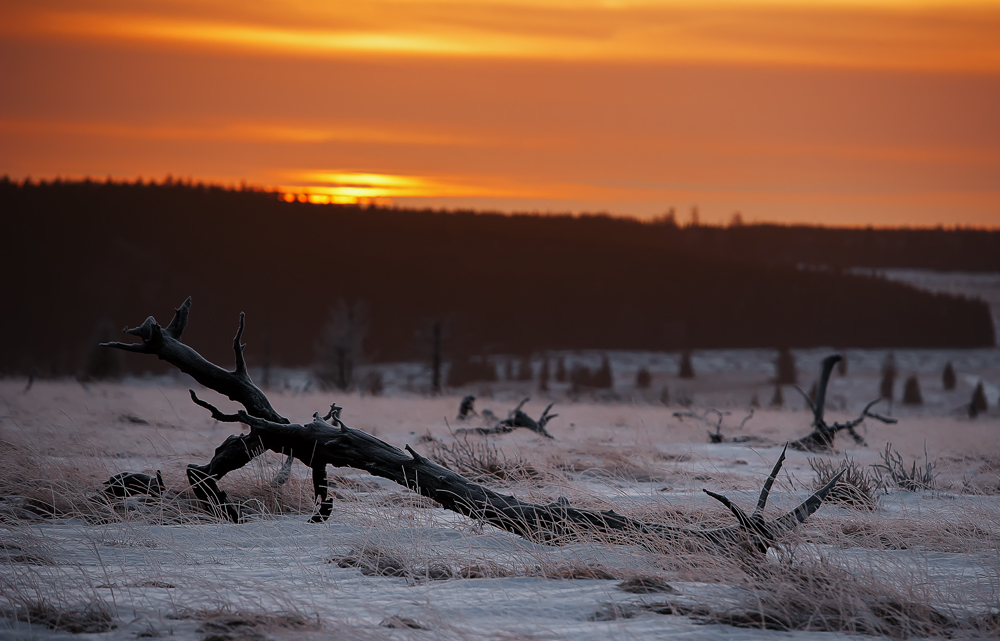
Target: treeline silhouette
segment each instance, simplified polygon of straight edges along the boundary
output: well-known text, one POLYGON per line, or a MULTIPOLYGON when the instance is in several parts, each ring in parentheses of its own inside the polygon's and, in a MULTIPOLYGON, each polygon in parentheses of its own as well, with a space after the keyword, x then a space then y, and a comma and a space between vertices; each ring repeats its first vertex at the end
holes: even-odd
POLYGON ((85 182, 20 183, 0 180, 0 235, 7 240, 1 256, 5 313, 0 314, 0 371, 73 374, 86 360, 95 336, 109 326, 137 325, 150 313, 166 324, 174 307, 192 294, 194 317, 184 339, 211 359, 226 363, 233 358, 228 346, 240 311, 247 311, 248 362, 295 366, 313 363, 326 321, 339 303, 366 305, 365 355, 378 361, 430 359, 430 327, 440 321, 444 355, 450 360, 497 353, 530 354, 545 350, 835 346, 844 347, 972 347, 994 345, 989 309, 981 301, 931 294, 877 278, 792 267, 800 242, 814 249, 801 255, 834 265, 982 268, 998 260, 997 233, 980 231, 876 231, 762 226, 681 229, 666 222, 646 223, 607 217, 515 216, 283 202, 273 193, 185 184, 137 184, 85 182))

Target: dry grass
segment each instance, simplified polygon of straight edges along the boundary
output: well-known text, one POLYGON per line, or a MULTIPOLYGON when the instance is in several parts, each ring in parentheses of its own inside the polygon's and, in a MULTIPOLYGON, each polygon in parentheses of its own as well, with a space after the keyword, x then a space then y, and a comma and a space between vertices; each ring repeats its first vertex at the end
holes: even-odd
POLYGON ((839 466, 835 466, 829 461, 819 458, 809 458, 808 462, 815 474, 814 489, 819 489, 825 486, 840 472, 844 472, 839 482, 831 491, 826 498, 827 502, 869 511, 876 510, 878 495, 882 488, 881 480, 859 465, 852 458, 846 457, 839 466))
POLYGON ((874 469, 880 483, 894 486, 907 491, 914 491, 935 489, 936 485, 935 479, 937 475, 934 471, 938 461, 930 462, 925 443, 924 452, 925 464, 919 468, 915 459, 908 470, 905 464, 901 454, 893 449, 889 442, 881 455, 883 463, 874 465, 874 469))
MULTIPOLYGON (((75 449, 73 459, 64 458, 47 443, 0 443, 0 551, 0 605, 7 615, 67 631, 77 626, 124 625, 102 590, 168 590, 171 596, 187 590, 186 566, 124 569, 111 579, 101 576, 63 588, 65 555, 50 543, 27 535, 27 525, 74 517, 81 540, 93 540, 101 554, 155 557, 163 545, 194 568, 219 567, 217 577, 203 591, 226 607, 188 612, 205 638, 226 639, 340 633, 303 612, 323 611, 347 574, 378 592, 387 584, 441 588, 456 584, 427 582, 521 577, 618 582, 628 598, 652 605, 617 603, 592 615, 595 622, 658 613, 681 614, 703 622, 781 630, 824 630, 888 636, 1000 636, 1000 621, 988 601, 969 604, 971 613, 941 606, 948 584, 900 565, 890 582, 850 555, 859 553, 920 554, 956 553, 995 559, 1000 543, 1000 515, 992 502, 968 496, 936 512, 923 506, 913 514, 893 504, 898 492, 881 498, 881 508, 847 511, 824 508, 784 543, 787 554, 778 558, 720 554, 692 542, 670 543, 634 533, 611 536, 568 536, 565 547, 541 548, 438 509, 427 500, 352 472, 330 471, 330 485, 339 500, 330 527, 318 526, 310 549, 295 549, 300 543, 278 543, 278 549, 259 547, 247 532, 257 527, 281 530, 312 512, 312 485, 300 465, 282 488, 269 487, 282 458, 271 454, 226 477, 221 485, 260 524, 225 525, 199 508, 188 490, 183 465, 207 457, 170 453, 137 465, 88 448, 75 449), (160 499, 109 499, 100 492, 101 482, 124 469, 149 472, 161 466, 169 491, 160 499), (228 586, 229 574, 290 563, 304 591, 288 594, 262 580, 228 586), (176 525, 211 551, 191 550, 149 536, 150 525, 176 525), (690 585, 730 587, 742 597, 705 601, 690 585), (240 591, 265 604, 259 607, 237 595, 240 591), (448 534, 428 543, 427 532, 448 534), (312 553, 329 562, 305 561, 312 553)), ((596 429, 563 432, 555 443, 537 443, 533 434, 508 434, 500 445, 477 437, 450 442, 447 435, 425 439, 431 457, 489 486, 503 485, 520 498, 546 504, 564 495, 576 506, 615 511, 647 521, 702 527, 733 524, 732 514, 711 502, 677 501, 642 484, 667 480, 671 485, 756 488, 760 477, 713 472, 711 454, 658 452, 647 434, 617 419, 626 409, 598 408, 614 421, 613 438, 596 429)), ((408 635, 411 621, 436 633, 445 628, 431 615, 399 614, 374 608, 370 626, 383 634, 408 635)), ((898 478, 884 472, 895 487, 937 472, 932 462, 902 466, 902 455, 890 448, 898 478)), ((871 478, 860 464, 845 458, 848 484, 862 491, 871 478)), ((416 425, 382 435, 392 443, 414 442, 424 427, 416 425)), ((833 463, 812 467, 819 478, 836 472, 833 463)), ((990 461, 976 459, 985 476, 996 472, 990 461)), ((909 499, 947 500, 930 494, 909 499)), ((788 486, 775 488, 775 496, 784 496, 788 486)), ((154 426, 156 415, 141 413, 154 426)))
POLYGON ((506 454, 493 442, 475 439, 471 442, 466 434, 450 444, 435 442, 431 443, 427 456, 437 463, 476 482, 499 481, 520 481, 542 476, 537 469, 519 456, 506 454))
POLYGON ((913 637, 952 637, 956 636, 995 637, 1000 631, 1000 624, 995 611, 984 610, 978 616, 929 605, 919 594, 907 591, 905 587, 848 572, 821 559, 816 561, 796 562, 789 560, 760 567, 746 585, 745 597, 729 602, 694 603, 689 599, 675 599, 639 605, 639 609, 660 614, 690 616, 700 623, 785 631, 837 632, 905 639, 913 637))

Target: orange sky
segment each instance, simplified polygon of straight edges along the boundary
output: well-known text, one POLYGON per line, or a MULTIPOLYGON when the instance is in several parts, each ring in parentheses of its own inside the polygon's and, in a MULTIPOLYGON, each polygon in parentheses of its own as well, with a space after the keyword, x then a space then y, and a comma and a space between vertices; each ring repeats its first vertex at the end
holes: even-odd
POLYGON ((0 173, 16 177, 184 177, 233 184, 243 181, 340 201, 370 198, 407 205, 538 211, 604 211, 650 218, 674 206, 682 222, 697 204, 702 222, 726 222, 739 210, 745 220, 857 225, 1000 225, 1000 1, 796 0, 498 0, 264 1, 206 0, 34 0, 30 3, 0 0, 0 173))

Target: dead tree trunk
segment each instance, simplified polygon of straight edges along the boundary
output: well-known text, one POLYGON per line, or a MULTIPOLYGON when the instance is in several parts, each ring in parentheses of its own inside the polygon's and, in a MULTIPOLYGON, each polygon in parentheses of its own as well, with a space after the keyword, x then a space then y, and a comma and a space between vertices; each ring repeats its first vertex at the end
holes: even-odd
POLYGON ((871 408, 882 399, 877 399, 868 404, 856 419, 843 423, 835 423, 828 426, 824 419, 825 403, 828 383, 833 369, 842 357, 836 354, 827 357, 822 361, 821 374, 814 400, 799 387, 793 386, 803 396, 814 415, 813 430, 809 435, 791 443, 792 448, 804 451, 815 452, 823 452, 832 450, 836 433, 842 430, 847 430, 857 444, 865 445, 864 438, 853 429, 866 418, 872 418, 889 424, 896 423, 896 419, 886 417, 876 413, 870 412, 871 408))
POLYGON ((643 522, 609 511, 602 512, 575 508, 564 498, 547 505, 528 503, 483 487, 429 460, 407 446, 404 451, 342 423, 339 406, 333 405, 325 417, 315 413, 310 423, 294 424, 276 413, 263 393, 253 384, 247 372, 240 341, 244 327, 243 315, 233 344, 236 357, 236 370, 229 372, 209 362, 179 340, 187 322, 191 301, 189 297, 175 312, 172 322, 164 329, 151 316, 139 327, 124 331, 143 340, 136 344, 108 343, 104 346, 140 353, 151 354, 175 366, 205 386, 244 406, 236 414, 225 414, 190 391, 193 402, 207 409, 216 420, 247 425, 250 433, 230 436, 217 449, 208 465, 188 465, 188 478, 197 496, 213 512, 236 523, 241 520, 239 507, 231 503, 216 482, 228 473, 243 466, 265 450, 288 453, 311 468, 318 507, 310 521, 322 522, 331 514, 332 502, 327 496, 326 466, 357 468, 401 484, 439 503, 442 507, 488 523, 531 540, 557 544, 589 535, 618 535, 632 543, 637 532, 665 545, 689 539, 726 548, 748 544, 755 550, 764 551, 777 539, 813 514, 839 479, 840 475, 793 510, 772 521, 764 521, 763 512, 771 488, 784 459, 783 451, 761 491, 756 508, 750 516, 724 496, 705 491, 730 509, 739 523, 726 528, 702 529, 643 522))

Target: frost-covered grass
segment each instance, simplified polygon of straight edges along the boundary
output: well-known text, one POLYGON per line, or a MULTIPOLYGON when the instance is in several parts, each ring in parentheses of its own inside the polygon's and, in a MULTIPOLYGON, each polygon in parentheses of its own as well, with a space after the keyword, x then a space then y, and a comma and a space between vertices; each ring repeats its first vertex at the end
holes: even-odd
MULTIPOLYGON (((826 504, 793 536, 763 558, 674 545, 634 536, 542 546, 451 513, 393 483, 353 470, 330 470, 336 507, 328 524, 306 524, 312 501, 309 472, 297 463, 291 480, 276 491, 269 485, 282 460, 271 454, 222 479, 221 485, 253 515, 244 525, 219 522, 200 510, 187 489, 184 466, 204 462, 235 426, 216 424, 189 401, 184 387, 38 382, 25 394, 25 381, 0 382, 0 635, 52 638, 83 632, 114 639, 172 635, 178 639, 245 638, 625 639, 644 638, 774 639, 787 629, 802 637, 830 638, 829 633, 922 637, 1000 636, 1000 499, 997 495, 1000 421, 929 413, 907 417, 898 425, 873 424, 867 429, 868 448, 837 440, 844 451, 819 458, 837 466, 846 456, 868 470, 889 442, 905 463, 923 463, 924 442, 938 473, 935 490, 885 489, 872 512, 826 504), (160 468, 169 492, 161 499, 107 499, 100 483, 122 470, 151 473, 160 468)), ((703 421, 672 416, 675 409, 644 403, 559 403, 550 441, 523 429, 501 436, 456 439, 450 432, 459 398, 373 397, 338 396, 347 423, 400 446, 408 443, 422 453, 467 442, 470 456, 493 456, 494 469, 512 461, 513 472, 481 476, 481 482, 542 503, 564 496, 577 505, 620 512, 647 520, 706 527, 733 522, 730 514, 700 490, 722 491, 749 508, 783 441, 806 434, 810 419, 803 411, 759 411, 741 432, 766 437, 772 445, 708 444, 703 421)), ((817 481, 806 454, 791 451, 766 512, 773 517, 802 500, 817 481)), ((269 393, 279 412, 302 421, 335 400, 330 394, 269 393)), ((479 402, 500 412, 509 402, 499 396, 479 402)), ((536 414, 545 405, 535 401, 525 408, 536 414)))

